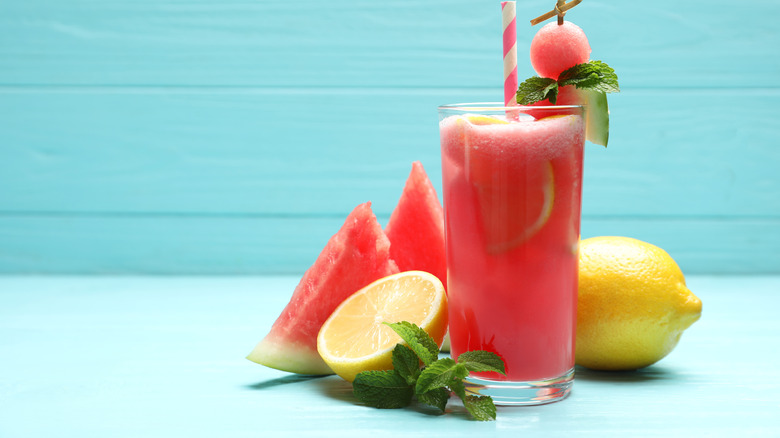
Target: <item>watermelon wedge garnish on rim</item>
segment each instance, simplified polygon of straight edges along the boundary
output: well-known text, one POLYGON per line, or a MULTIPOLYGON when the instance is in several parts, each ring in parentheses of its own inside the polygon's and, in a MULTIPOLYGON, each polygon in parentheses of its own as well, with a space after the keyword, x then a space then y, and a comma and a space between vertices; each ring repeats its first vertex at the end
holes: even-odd
POLYGON ((303 374, 333 374, 330 369, 321 358, 317 351, 316 340, 320 328, 336 307, 348 297, 363 287, 380 278, 399 272, 398 265, 390 258, 390 243, 372 211, 370 202, 359 205, 349 214, 340 230, 331 238, 314 263, 306 272, 296 288, 290 301, 275 322, 269 333, 246 358, 257 363, 280 370, 303 374))
POLYGON ((434 188, 420 161, 412 163, 412 171, 407 180, 400 199, 389 220, 385 232, 391 243, 390 251, 391 257, 397 264, 401 271, 418 270, 428 272, 438 277, 446 288, 447 284, 446 271, 446 258, 444 238, 444 217, 443 210, 434 188))

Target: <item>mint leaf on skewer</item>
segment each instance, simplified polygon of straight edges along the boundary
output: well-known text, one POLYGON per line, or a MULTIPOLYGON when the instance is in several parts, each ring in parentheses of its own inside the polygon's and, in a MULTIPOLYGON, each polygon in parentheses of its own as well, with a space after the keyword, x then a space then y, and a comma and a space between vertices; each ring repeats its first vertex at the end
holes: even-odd
POLYGON ((572 67, 562 72, 557 80, 559 87, 573 84, 577 88, 582 88, 607 93, 620 92, 617 75, 614 70, 605 63, 601 61, 590 61, 589 63, 579 64, 572 67))
POLYGON ((559 88, 569 85, 573 85, 577 88, 595 91, 603 93, 615 93, 620 91, 617 75, 612 67, 601 61, 595 60, 588 63, 578 64, 562 72, 556 80, 535 76, 527 79, 519 85, 516 98, 519 105, 530 105, 548 98, 551 104, 556 104, 559 88))
POLYGON ((535 76, 525 80, 519 86, 516 98, 519 105, 529 105, 547 99, 553 104, 557 101, 558 87, 558 83, 554 79, 544 78, 535 76))
POLYGON ((558 103, 559 94, 563 87, 573 86, 563 90, 568 96, 565 103, 584 105, 586 114, 586 139, 592 143, 607 146, 609 135, 609 112, 606 94, 620 92, 617 75, 612 67, 601 61, 596 60, 586 63, 578 64, 562 72, 556 80, 533 76, 519 85, 516 97, 517 102, 522 105, 530 105, 547 99, 552 106, 558 103))

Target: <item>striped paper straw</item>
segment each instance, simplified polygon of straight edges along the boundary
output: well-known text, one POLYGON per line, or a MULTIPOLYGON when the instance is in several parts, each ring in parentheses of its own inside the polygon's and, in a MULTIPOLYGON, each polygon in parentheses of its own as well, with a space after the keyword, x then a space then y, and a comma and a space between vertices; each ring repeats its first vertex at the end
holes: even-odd
POLYGON ((503 40, 504 91, 504 100, 505 106, 517 106, 516 99, 516 93, 518 88, 517 67, 517 47, 516 24, 516 5, 515 1, 505 1, 501 2, 502 12, 503 40))

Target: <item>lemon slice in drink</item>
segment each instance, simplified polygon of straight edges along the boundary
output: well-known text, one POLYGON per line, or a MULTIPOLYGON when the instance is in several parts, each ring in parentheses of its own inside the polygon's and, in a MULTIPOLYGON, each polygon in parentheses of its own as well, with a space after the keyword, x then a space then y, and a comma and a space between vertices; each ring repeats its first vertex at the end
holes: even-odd
POLYGON ((487 250, 491 253, 501 253, 520 245, 536 234, 547 222, 552 213, 555 197, 555 181, 552 163, 547 161, 538 166, 523 173, 524 177, 520 184, 503 188, 488 187, 478 189, 483 223, 485 231, 487 250))
MULTIPOLYGON (((464 145, 461 162, 476 193, 487 251, 494 254, 504 252, 521 245, 541 230, 551 216, 555 199, 555 178, 552 162, 543 158, 544 153, 538 151, 545 146, 547 136, 543 135, 545 125, 538 125, 534 122, 522 122, 512 127, 510 122, 500 117, 468 114, 461 119, 464 126, 469 126, 473 129, 463 131, 460 144, 464 145), (520 147, 514 142, 506 142, 502 139, 525 134, 529 135, 529 143, 520 147)), ((544 118, 545 122, 563 126, 576 119, 569 115, 558 114, 544 118)))
POLYGON ((481 115, 476 115, 472 114, 464 116, 471 124, 476 125, 506 124, 510 123, 506 120, 500 119, 496 117, 481 115))
POLYGON ((424 330, 441 346, 447 327, 447 301, 444 288, 440 280, 432 274, 421 271, 408 271, 392 275, 378 280, 361 289, 344 301, 331 315, 321 327, 317 340, 317 348, 321 357, 335 373, 350 382, 362 371, 392 369, 392 350, 401 339, 385 322, 391 323, 406 321, 416 324, 424 330))

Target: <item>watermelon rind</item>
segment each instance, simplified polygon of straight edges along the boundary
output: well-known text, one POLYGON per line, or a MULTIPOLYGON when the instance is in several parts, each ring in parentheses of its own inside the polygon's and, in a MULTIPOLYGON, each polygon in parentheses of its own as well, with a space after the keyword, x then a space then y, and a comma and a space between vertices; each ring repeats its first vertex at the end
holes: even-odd
POLYGON ((316 351, 312 352, 307 346, 288 342, 277 342, 272 339, 266 338, 259 342, 247 358, 252 361, 278 370, 300 374, 317 375, 325 375, 334 374, 328 365, 324 362, 316 351))
POLYGON ((592 143, 606 147, 608 142, 609 134, 609 111, 606 93, 587 89, 577 89, 576 92, 579 97, 581 102, 585 102, 586 120, 586 139, 592 143))
POLYGON ((331 237, 312 266, 306 271, 287 304, 263 340, 259 342, 247 357, 251 361, 279 370, 296 373, 320 375, 333 373, 318 354, 316 344, 317 335, 322 325, 336 307, 362 287, 380 278, 399 272, 398 266, 390 257, 390 242, 381 227, 371 209, 371 202, 359 205, 350 213, 339 231, 331 237))

